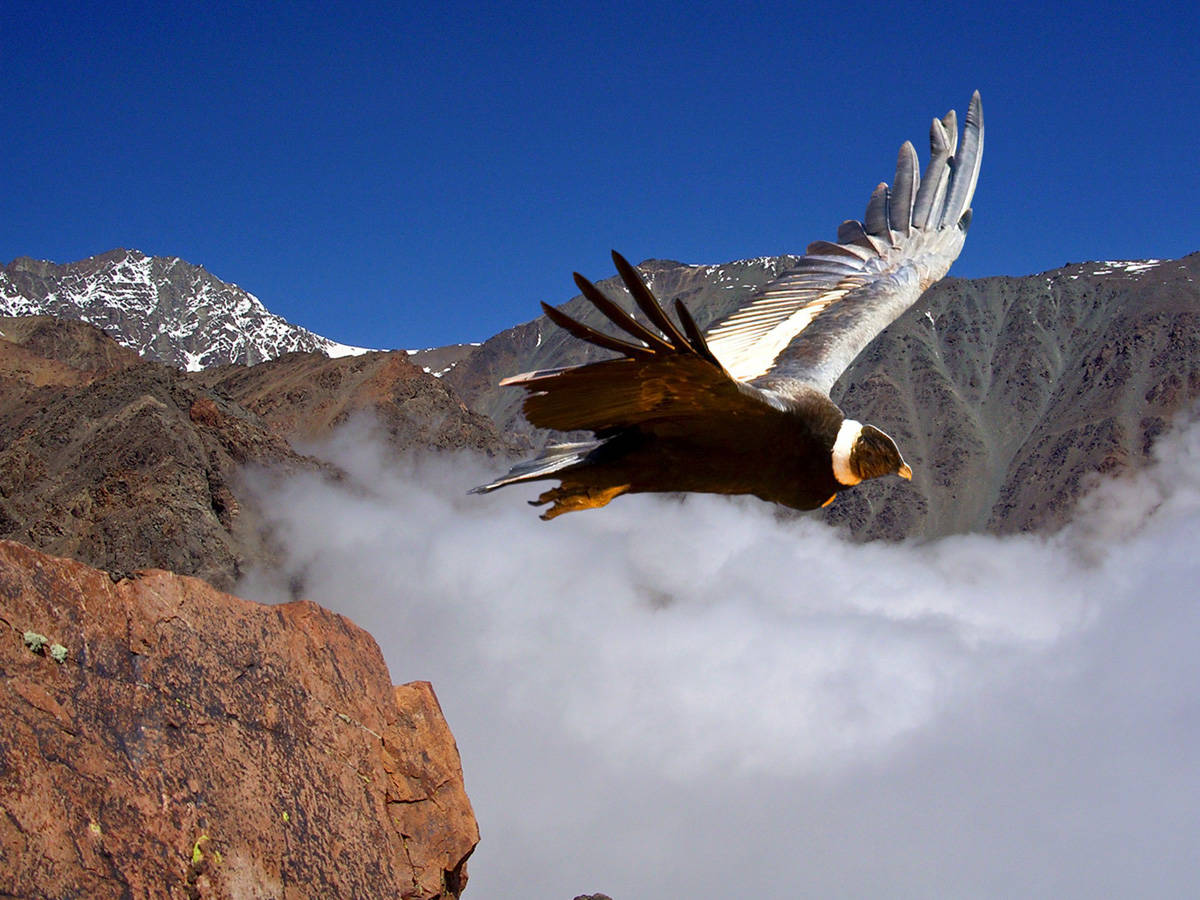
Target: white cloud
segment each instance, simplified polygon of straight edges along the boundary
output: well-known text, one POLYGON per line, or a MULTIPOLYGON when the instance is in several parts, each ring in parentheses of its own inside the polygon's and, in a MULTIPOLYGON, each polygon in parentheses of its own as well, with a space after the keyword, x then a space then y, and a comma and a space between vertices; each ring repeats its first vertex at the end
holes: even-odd
MULTIPOLYGON (((620 900, 670 897, 1179 895, 1189 886, 1200 841, 1200 653, 1200 553, 1200 425, 1164 437, 1158 464, 1135 476, 1098 485, 1067 531, 1053 538, 966 536, 925 543, 851 545, 814 520, 779 520, 765 503, 712 497, 621 497, 608 508, 541 523, 512 488, 483 497, 464 495, 496 465, 462 457, 394 466, 362 432, 345 432, 329 452, 354 478, 337 486, 304 475, 270 488, 294 573, 304 573, 306 596, 350 616, 378 638, 395 680, 431 679, 457 738, 484 840, 470 863, 470 898, 561 897, 601 890, 620 900)), ((243 585, 248 596, 269 597, 271 587, 261 578, 243 585)))

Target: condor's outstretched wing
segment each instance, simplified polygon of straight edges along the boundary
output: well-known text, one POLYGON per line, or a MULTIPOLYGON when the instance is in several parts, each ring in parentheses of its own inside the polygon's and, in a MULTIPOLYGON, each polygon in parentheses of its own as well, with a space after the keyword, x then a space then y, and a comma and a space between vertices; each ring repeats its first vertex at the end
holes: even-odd
POLYGON ((782 414, 784 408, 778 396, 732 379, 713 355, 685 306, 678 300, 675 305, 679 326, 666 315, 636 269, 614 250, 613 260, 636 304, 658 331, 640 323, 577 272, 574 279, 585 297, 632 341, 599 332, 543 302, 545 315, 577 338, 623 355, 617 358, 566 368, 535 371, 507 378, 500 384, 521 386, 530 392, 522 406, 527 419, 538 427, 566 431, 589 430, 602 437, 635 424, 664 434, 678 428, 695 428, 698 419, 729 422, 782 414))
POLYGON ((960 144, 955 111, 933 121, 930 134, 931 156, 923 177, 918 174, 917 154, 908 141, 900 149, 893 186, 881 183, 871 195, 863 221, 846 221, 838 228, 837 243, 821 241, 811 244, 797 266, 765 287, 743 307, 709 329, 706 336, 709 348, 734 378, 787 393, 804 383, 827 393, 848 366, 875 336, 917 300, 923 291, 946 274, 961 249, 970 220, 970 206, 980 170, 984 130, 980 95, 973 93, 960 144))

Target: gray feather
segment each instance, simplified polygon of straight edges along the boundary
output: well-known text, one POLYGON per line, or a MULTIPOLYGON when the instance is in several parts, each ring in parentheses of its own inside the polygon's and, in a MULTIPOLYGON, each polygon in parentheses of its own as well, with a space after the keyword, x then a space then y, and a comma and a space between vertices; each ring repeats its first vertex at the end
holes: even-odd
POLYGON ((898 156, 895 175, 892 189, 889 216, 892 228, 904 236, 910 235, 913 207, 920 181, 919 172, 919 164, 916 152, 911 142, 907 141, 901 146, 898 156))
POLYGON ((540 479, 561 471, 584 461, 588 455, 602 444, 604 440, 595 440, 575 443, 551 445, 547 446, 538 457, 515 464, 506 475, 487 484, 470 489, 470 494, 487 493, 509 484, 540 479))
POLYGON ((863 224, 867 234, 880 237, 889 236, 888 194, 888 184, 881 182, 874 190, 870 198, 864 218, 863 224))
POLYGON ((869 251, 856 245, 847 245, 820 240, 809 244, 806 250, 807 256, 843 257, 852 261, 861 261, 870 258, 873 254, 869 251))
POLYGON ((913 212, 912 223, 915 228, 927 228, 932 220, 935 223, 941 219, 939 205, 944 197, 947 174, 947 163, 950 155, 949 144, 944 126, 940 120, 933 119, 930 131, 931 156, 918 190, 913 212))
POLYGON ((951 109, 941 120, 947 140, 948 149, 951 156, 955 154, 958 141, 958 134, 957 115, 955 110, 951 109))
POLYGON ((957 224, 969 208, 976 187, 981 164, 984 135, 984 127, 980 96, 977 90, 973 95, 968 108, 960 149, 951 161, 951 184, 941 222, 942 226, 957 224))

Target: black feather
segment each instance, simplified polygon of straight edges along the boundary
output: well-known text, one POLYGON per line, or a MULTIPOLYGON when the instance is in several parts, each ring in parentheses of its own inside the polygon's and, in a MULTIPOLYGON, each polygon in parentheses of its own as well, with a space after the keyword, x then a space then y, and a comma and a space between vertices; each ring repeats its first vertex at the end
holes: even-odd
POLYGON ((612 256, 619 273, 637 304, 647 316, 663 333, 678 350, 685 350, 689 347, 686 340, 662 309, 636 269, 616 251, 612 251, 612 256))
POLYGON ((555 323, 579 339, 603 348, 627 355, 634 358, 652 356, 654 352, 643 345, 636 345, 607 335, 579 322, 557 309, 543 302, 542 307, 546 315, 555 323))

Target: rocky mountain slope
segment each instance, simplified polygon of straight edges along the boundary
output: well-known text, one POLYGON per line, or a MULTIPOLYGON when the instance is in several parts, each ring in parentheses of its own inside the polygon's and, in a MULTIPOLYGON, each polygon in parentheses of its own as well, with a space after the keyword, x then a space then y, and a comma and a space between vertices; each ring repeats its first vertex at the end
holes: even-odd
POLYGON ((192 379, 261 417, 271 428, 294 441, 309 443, 327 436, 333 428, 365 412, 396 453, 418 449, 443 450, 474 450, 492 455, 505 452, 507 444, 492 420, 483 414, 469 410, 449 387, 411 362, 412 355, 402 352, 373 352, 352 358, 328 358, 318 353, 293 353, 253 366, 218 366, 196 374, 192 379))
POLYGON ((430 685, 420 682, 392 688, 380 650, 370 636, 347 620, 306 601, 267 607, 224 594, 198 580, 154 570, 114 584, 107 573, 0 540, 0 770, 0 893, 7 897, 286 897, 305 898, 360 897, 456 898, 467 884, 466 862, 479 838, 465 790, 457 749, 430 685))
POLYGON ((120 249, 66 265, 20 257, 0 269, 0 316, 48 316, 85 321, 100 328, 144 358, 193 371, 221 363, 254 364, 292 351, 316 351, 332 356, 351 355, 365 351, 333 342, 270 313, 254 295, 178 258, 149 257, 135 250, 120 249))
POLYGON ((0 318, 0 340, 4 341, 4 369, 0 369, 0 377, 11 377, 19 380, 52 382, 60 378, 75 384, 90 380, 102 373, 128 367, 140 361, 137 353, 119 345, 101 331, 84 323, 42 316, 0 318))
MULTIPOLYGON (((833 392, 849 414, 891 431, 917 472, 913 484, 876 482, 849 493, 820 515, 865 537, 933 536, 972 530, 1004 531, 1055 528, 1093 473, 1115 470, 1142 460, 1165 423, 1197 398, 1195 332, 1197 255, 1172 262, 1078 264, 1027 278, 948 279, 935 287, 868 348, 833 392)), ((310 441, 365 409, 373 413, 393 447, 465 448, 503 454, 521 443, 533 447, 550 436, 534 432, 520 415, 521 391, 497 385, 504 376, 532 369, 574 364, 606 355, 539 318, 497 335, 478 347, 462 346, 330 360, 316 353, 286 354, 263 366, 213 366, 191 377, 193 388, 239 410, 238 416, 287 441, 310 441)), ((699 267, 652 259, 640 267, 663 300, 684 299, 702 327, 732 310, 795 259, 784 256, 699 267)), ((0 534, 13 534, 12 502, 0 494, 0 534)), ((564 306, 590 324, 603 324, 581 297, 564 306)), ((244 454, 253 461, 282 460, 280 452, 244 454)), ((9 354, 9 364, 32 372, 38 365, 9 354)), ((109 265, 132 266, 131 258, 110 254, 109 265)), ((615 278, 600 283, 616 296, 622 295, 615 278)), ((74 376, 59 370, 52 379, 65 386, 74 376)), ((217 465, 215 484, 228 485, 224 467, 217 465)), ((56 402, 74 403, 65 396, 46 405, 53 423, 56 402)), ((59 552, 76 552, 52 541, 41 545, 59 552)))
MULTIPOLYGON (((916 474, 911 484, 888 478, 848 492, 820 515, 864 538, 942 535, 977 530, 1000 532, 1053 529, 1064 522, 1074 500, 1093 473, 1111 472, 1142 461, 1168 420, 1200 399, 1200 253, 1180 260, 1076 264, 1032 277, 942 281, 881 335, 849 369, 832 394, 850 416, 878 425, 896 438, 916 474)), ((506 427, 544 442, 519 415, 520 389, 498 387, 499 379, 522 371, 574 364, 608 354, 575 340, 542 317, 494 336, 443 377, 476 409, 490 414, 506 427)), ((651 260, 640 267, 662 300, 684 299, 702 327, 737 307, 753 289, 789 263, 786 258, 705 268, 651 260)), ((603 326, 603 319, 580 297, 562 307, 589 324, 603 326)), ((600 283, 612 296, 628 300, 615 278, 600 283)))
POLYGON ((493 454, 504 454, 508 446, 488 418, 467 410, 442 382, 412 365, 403 352, 330 359, 319 353, 293 353, 266 366, 221 368, 196 374, 141 360, 89 325, 48 319, 0 320, 0 442, 0 536, 121 574, 151 566, 200 577, 227 590, 248 567, 274 559, 273 540, 243 479, 247 468, 268 467, 278 475, 299 470, 333 470, 330 465, 296 451, 292 444, 313 443, 351 415, 369 416, 397 452, 425 449, 467 448, 493 454))
MULTIPOLYGON (((6 378, 0 406, 0 535, 53 553, 69 556, 120 574, 153 565, 201 577, 228 589, 249 561, 270 558, 270 549, 253 507, 238 503, 236 492, 242 466, 253 463, 289 469, 319 467, 317 462, 294 452, 285 440, 235 405, 202 389, 173 368, 137 361, 117 369, 84 374, 60 362, 66 376, 36 384, 6 378)), ((0 362, 29 349, 0 340, 0 362)))
POLYGON ((916 473, 912 484, 884 481, 831 507, 829 518, 869 537, 899 533, 929 536, 976 531, 1003 533, 1054 529, 1066 522, 1080 493, 1099 475, 1113 474, 1146 461, 1154 441, 1175 417, 1193 411, 1200 396, 1200 253, 1179 260, 1074 264, 1036 276, 947 281, 933 290, 868 349, 844 375, 833 396, 862 420, 876 421, 898 440, 916 473))

